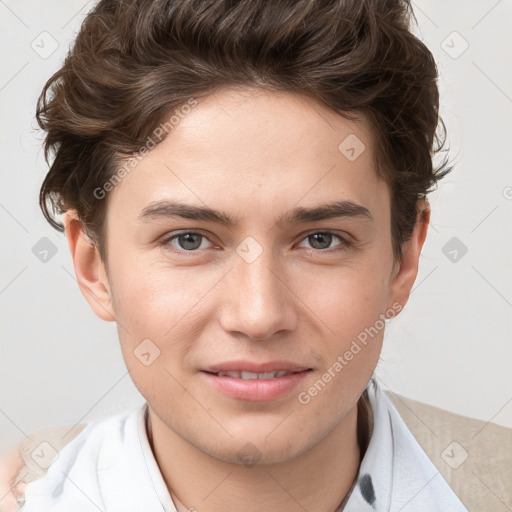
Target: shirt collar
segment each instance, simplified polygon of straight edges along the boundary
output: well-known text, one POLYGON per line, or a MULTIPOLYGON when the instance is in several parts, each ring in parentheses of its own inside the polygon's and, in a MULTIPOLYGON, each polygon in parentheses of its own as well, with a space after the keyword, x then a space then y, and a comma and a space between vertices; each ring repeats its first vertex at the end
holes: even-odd
POLYGON ((388 510, 391 502, 391 491, 393 484, 394 453, 393 446, 393 429, 390 415, 383 398, 383 393, 373 379, 368 386, 368 394, 373 416, 373 429, 369 443, 361 464, 351 492, 336 512, 373 512, 377 510, 388 510))
POLYGON ((139 435, 140 446, 147 469, 148 473, 153 485, 156 495, 162 506, 162 510, 166 512, 177 512, 169 491, 156 460, 148 438, 147 430, 146 430, 148 410, 148 405, 146 401, 139 410, 137 418, 137 428, 139 435))

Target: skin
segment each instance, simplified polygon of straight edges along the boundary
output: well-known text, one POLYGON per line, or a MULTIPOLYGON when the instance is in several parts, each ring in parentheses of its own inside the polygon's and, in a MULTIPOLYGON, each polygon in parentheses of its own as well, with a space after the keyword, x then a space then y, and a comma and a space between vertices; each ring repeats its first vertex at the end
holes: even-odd
POLYGON ((17 512, 19 508, 16 501, 17 497, 21 496, 25 493, 26 483, 22 481, 15 483, 16 477, 24 469, 24 462, 20 454, 19 449, 16 448, 5 453, 0 457, 0 512, 17 512))
POLYGON ((428 202, 422 201, 412 238, 404 245, 402 265, 392 260, 390 194, 387 185, 376 176, 372 130, 364 117, 350 122, 314 99, 288 93, 274 93, 243 89, 223 89, 199 101, 162 143, 153 148, 107 197, 108 274, 96 247, 85 237, 75 211, 66 212, 64 222, 76 276, 83 294, 97 316, 106 321, 116 321, 122 352, 132 380, 148 402, 153 451, 163 476, 181 511, 191 508, 207 512, 243 509, 247 512, 307 510, 311 512, 335 510, 350 489, 359 467, 359 449, 356 436, 357 402, 378 363, 384 328, 306 405, 299 403, 298 394, 309 389, 350 346, 355 338, 395 304, 405 306, 417 274, 419 258, 429 222, 428 202), (288 360, 312 369, 297 389, 271 402, 250 402, 227 397, 209 385, 199 369, 234 358, 253 361, 288 360), (239 224, 230 227, 211 222, 178 218, 138 219, 138 215, 150 202, 165 199, 222 210, 240 218, 239 224), (278 225, 277 218, 295 207, 311 207, 347 199, 368 208, 374 220, 342 218, 278 225), (346 158, 337 147, 349 134, 355 134, 367 148, 354 162, 346 158), (133 352, 145 338, 160 349, 160 355, 147 367, 133 352), (263 252, 250 264, 235 251, 247 236, 254 238, 263 252), (188 230, 201 232, 188 255, 186 241, 177 239, 163 243, 165 236, 188 230), (310 235, 332 230, 352 243, 347 247, 335 236, 319 245, 310 235), (254 465, 243 463, 238 452, 251 442, 258 459, 254 465))

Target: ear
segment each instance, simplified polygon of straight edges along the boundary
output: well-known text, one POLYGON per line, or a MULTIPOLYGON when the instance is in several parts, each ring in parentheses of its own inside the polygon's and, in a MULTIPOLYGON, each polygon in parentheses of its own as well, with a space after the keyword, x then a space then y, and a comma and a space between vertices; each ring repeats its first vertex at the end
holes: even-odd
POLYGON ((396 262, 393 271, 388 307, 391 308, 393 304, 397 303, 404 307, 407 302, 418 272, 419 259, 424 242, 426 238, 428 226, 430 219, 430 208, 427 200, 420 200, 418 203, 418 212, 413 232, 410 239, 403 244, 403 257, 401 263, 396 262))
POLYGON ((82 224, 77 214, 76 210, 68 210, 63 215, 63 221, 66 235, 73 262, 76 277, 81 291, 87 301, 96 315, 100 318, 106 321, 115 321, 112 305, 111 291, 104 265, 100 257, 99 252, 95 244, 84 232, 82 224))

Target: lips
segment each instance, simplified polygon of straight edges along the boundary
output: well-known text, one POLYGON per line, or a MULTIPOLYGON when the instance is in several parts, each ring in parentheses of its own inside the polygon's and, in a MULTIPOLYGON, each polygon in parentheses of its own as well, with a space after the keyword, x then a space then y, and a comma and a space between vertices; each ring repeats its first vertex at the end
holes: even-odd
POLYGON ((288 396, 298 386, 312 369, 289 361, 274 361, 263 363, 256 363, 248 361, 231 361, 208 367, 201 371, 209 385, 223 394, 235 399, 254 402, 270 401, 288 396))
POLYGON ((288 361, 280 360, 258 363, 252 361, 242 360, 237 361, 229 361, 210 366, 203 369, 203 371, 216 374, 220 373, 235 372, 241 373, 243 372, 255 374, 261 374, 273 372, 279 372, 296 373, 310 369, 307 366, 301 365, 288 361))
POLYGON ((280 371, 272 372, 265 372, 257 373, 259 372, 239 371, 232 371, 216 372, 213 374, 223 377, 228 377, 246 380, 265 380, 272 379, 285 376, 296 372, 291 372, 284 370, 280 371))

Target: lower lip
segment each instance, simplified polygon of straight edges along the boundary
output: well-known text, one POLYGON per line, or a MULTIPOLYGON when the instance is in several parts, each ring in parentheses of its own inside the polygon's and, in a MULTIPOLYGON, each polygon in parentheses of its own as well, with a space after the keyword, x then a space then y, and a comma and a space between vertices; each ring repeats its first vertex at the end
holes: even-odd
POLYGON ((271 401, 281 397, 289 393, 298 386, 309 372, 307 370, 272 379, 257 379, 247 380, 223 376, 219 376, 211 373, 203 372, 202 373, 210 384, 216 389, 224 394, 236 399, 257 402, 271 401))

